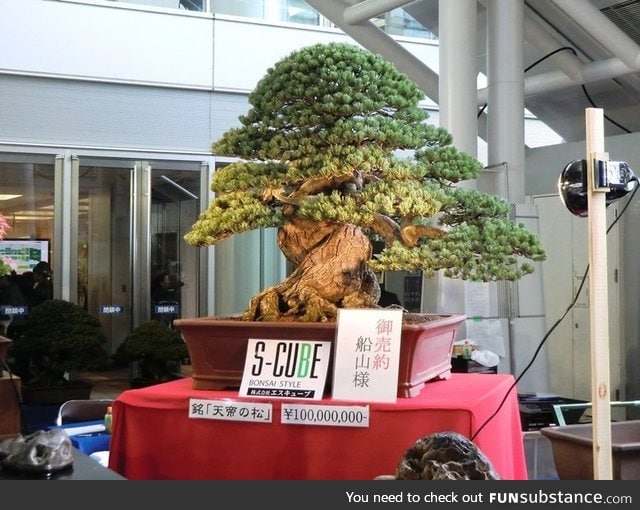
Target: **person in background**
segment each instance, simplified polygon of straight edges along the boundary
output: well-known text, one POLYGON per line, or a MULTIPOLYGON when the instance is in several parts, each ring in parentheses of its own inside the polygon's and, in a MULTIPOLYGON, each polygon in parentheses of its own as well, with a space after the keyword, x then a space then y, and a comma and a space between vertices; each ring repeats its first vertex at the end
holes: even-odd
POLYGON ((29 304, 30 308, 34 307, 46 300, 53 299, 53 293, 52 270, 48 262, 44 261, 40 261, 33 269, 33 285, 29 299, 29 304))
POLYGON ((31 294, 34 284, 32 271, 25 271, 21 274, 17 274, 14 270, 11 274, 12 279, 18 287, 24 298, 27 305, 29 302, 29 298, 31 294))
POLYGON ((174 306, 179 308, 181 301, 181 289, 184 284, 177 276, 166 271, 161 271, 156 275, 151 284, 151 298, 152 304, 151 317, 167 325, 171 326, 173 320, 178 317, 179 313, 176 313, 163 311, 158 313, 156 306, 174 306))
POLYGON ((380 289, 380 296, 377 304, 381 307, 387 307, 393 305, 398 305, 403 306, 397 294, 393 292, 386 290, 385 285, 385 275, 381 272, 377 272, 376 277, 379 283, 380 289))
POLYGON ((380 298, 377 304, 382 307, 387 307, 391 305, 402 305, 402 304, 398 296, 394 292, 388 291, 381 284, 381 290, 380 288, 381 293, 380 298))

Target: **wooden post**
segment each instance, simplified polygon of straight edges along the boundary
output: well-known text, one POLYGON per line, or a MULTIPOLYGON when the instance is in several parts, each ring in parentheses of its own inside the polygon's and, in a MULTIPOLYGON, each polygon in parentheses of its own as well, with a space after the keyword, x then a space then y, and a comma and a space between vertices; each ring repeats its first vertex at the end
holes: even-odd
POLYGON ((592 399, 593 464, 594 480, 612 480, 611 424, 610 393, 609 337, 607 274, 606 209, 606 190, 594 188, 594 159, 608 160, 608 156, 604 151, 603 109, 586 108, 586 141, 588 200, 589 256, 589 296, 590 318, 592 399))

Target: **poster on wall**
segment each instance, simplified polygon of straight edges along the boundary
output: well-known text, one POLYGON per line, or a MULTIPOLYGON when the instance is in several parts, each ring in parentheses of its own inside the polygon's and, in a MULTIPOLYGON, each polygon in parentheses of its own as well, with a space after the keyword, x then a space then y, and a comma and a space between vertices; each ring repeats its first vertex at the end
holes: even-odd
POLYGON ((41 261, 49 262, 50 242, 48 239, 15 239, 5 238, 0 241, 0 256, 18 275, 28 271, 32 271, 36 264, 41 261))

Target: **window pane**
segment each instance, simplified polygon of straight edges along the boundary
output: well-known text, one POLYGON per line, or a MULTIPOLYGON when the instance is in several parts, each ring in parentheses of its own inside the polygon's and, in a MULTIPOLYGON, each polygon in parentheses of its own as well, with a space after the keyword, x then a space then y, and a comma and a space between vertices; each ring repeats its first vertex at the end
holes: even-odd
MULTIPOLYGON (((2 277, 0 289, 0 334, 16 339, 19 335, 21 326, 30 310, 37 304, 36 300, 41 295, 34 288, 33 270, 40 261, 48 262, 49 268, 53 267, 54 207, 54 164, 0 162, 0 211, 5 218, 9 227, 0 243, 0 255, 11 268, 12 274, 2 277)), ((53 297, 52 276, 47 270, 47 292, 43 298, 53 297)))
POLYGON ((194 317, 198 315, 198 259, 199 249, 189 245, 184 241, 184 236, 196 221, 199 211, 199 171, 179 170, 162 168, 162 163, 152 163, 151 186, 150 242, 151 276, 150 290, 151 296, 151 317, 170 326, 174 319, 182 317, 194 317))

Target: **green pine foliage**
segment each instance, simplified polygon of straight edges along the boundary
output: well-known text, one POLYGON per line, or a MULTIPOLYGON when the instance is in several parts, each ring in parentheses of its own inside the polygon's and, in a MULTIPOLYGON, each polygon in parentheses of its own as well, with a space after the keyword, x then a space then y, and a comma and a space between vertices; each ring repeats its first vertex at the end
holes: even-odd
POLYGON ((80 370, 98 370, 107 368, 110 362, 106 347, 106 339, 99 320, 77 304, 59 299, 52 299, 43 302, 32 309, 27 317, 22 334, 15 340, 10 349, 14 370, 27 384, 47 386, 56 386, 65 384, 65 373, 80 370))
POLYGON ((348 43, 317 44, 297 50, 271 67, 249 96, 250 110, 239 118, 240 126, 228 130, 212 146, 212 153, 239 159, 213 175, 214 200, 184 238, 194 246, 209 246, 238 233, 262 227, 281 227, 294 219, 359 225, 371 238, 383 238, 386 247, 380 256, 367 262, 372 270, 420 270, 429 276, 442 269, 448 277, 481 281, 518 279, 534 270, 532 262, 545 260, 545 253, 536 235, 511 219, 511 206, 501 198, 456 186, 459 182, 475 179, 483 167, 477 159, 454 148, 452 137, 445 129, 428 124, 426 112, 418 106, 424 95, 408 77, 380 56, 348 43))
POLYGON ((171 377, 171 362, 179 363, 188 357, 188 349, 179 331, 171 328, 155 320, 150 320, 136 327, 124 340, 118 347, 113 357, 114 364, 119 365, 135 362, 140 362, 143 375, 149 380, 165 380, 171 377))

